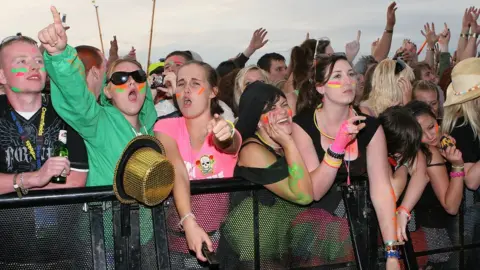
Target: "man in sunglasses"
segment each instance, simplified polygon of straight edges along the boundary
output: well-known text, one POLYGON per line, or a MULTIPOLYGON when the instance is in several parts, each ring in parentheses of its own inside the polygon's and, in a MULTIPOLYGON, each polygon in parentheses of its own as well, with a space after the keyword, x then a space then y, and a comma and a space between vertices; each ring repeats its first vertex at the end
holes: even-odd
POLYGON ((28 37, 16 35, 6 39, 0 44, 0 82, 6 95, 0 96, 0 194, 18 191, 26 193, 26 190, 34 188, 63 188, 84 186, 88 169, 88 161, 83 140, 67 140, 67 147, 69 151, 69 159, 62 157, 53 157, 55 143, 59 140, 59 132, 66 130, 68 135, 74 132, 55 112, 48 95, 42 95, 47 76, 43 62, 43 58, 35 41, 28 37), (51 178, 63 174, 68 173, 66 184, 60 185, 50 183, 51 178))

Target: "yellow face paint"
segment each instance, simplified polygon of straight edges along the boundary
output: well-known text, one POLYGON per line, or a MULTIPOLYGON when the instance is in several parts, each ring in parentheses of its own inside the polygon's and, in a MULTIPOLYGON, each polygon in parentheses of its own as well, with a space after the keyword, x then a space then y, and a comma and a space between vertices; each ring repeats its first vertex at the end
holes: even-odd
POLYGON ((330 81, 332 82, 328 82, 327 85, 330 88, 341 88, 343 86, 341 82, 339 81, 330 81))

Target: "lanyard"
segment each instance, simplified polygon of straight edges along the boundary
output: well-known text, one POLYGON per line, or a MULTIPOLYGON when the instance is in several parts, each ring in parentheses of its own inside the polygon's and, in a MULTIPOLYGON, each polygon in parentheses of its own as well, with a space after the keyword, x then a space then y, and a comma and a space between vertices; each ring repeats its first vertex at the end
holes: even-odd
POLYGON ((38 129, 38 133, 36 137, 36 150, 35 152, 31 142, 28 137, 29 136, 23 128, 18 120, 12 107, 10 105, 10 111, 12 119, 15 123, 18 131, 22 140, 27 148, 31 156, 36 162, 37 169, 41 169, 41 149, 44 143, 44 139, 43 132, 44 134, 45 117, 47 109, 45 104, 41 109, 41 117, 38 129))

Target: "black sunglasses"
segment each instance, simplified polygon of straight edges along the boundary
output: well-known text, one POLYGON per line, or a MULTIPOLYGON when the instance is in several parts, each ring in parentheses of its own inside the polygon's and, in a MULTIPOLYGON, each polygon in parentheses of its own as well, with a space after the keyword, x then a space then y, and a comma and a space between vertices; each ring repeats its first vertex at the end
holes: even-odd
POLYGON ((129 76, 133 78, 135 82, 139 83, 143 83, 146 82, 147 78, 145 71, 141 70, 135 70, 137 71, 129 72, 117 72, 113 73, 108 81, 108 82, 112 82, 115 85, 121 85, 126 83, 129 79, 129 76))
POLYGON ((396 61, 394 74, 397 75, 405 69, 407 65, 403 60, 397 58, 395 61, 396 61))

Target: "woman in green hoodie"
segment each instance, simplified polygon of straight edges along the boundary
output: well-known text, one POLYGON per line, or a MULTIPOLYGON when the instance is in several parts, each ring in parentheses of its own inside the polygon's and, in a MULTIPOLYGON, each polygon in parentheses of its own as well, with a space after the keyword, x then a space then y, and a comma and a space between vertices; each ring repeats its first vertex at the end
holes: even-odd
MULTIPOLYGON (((45 49, 45 66, 52 82, 51 93, 54 107, 58 114, 84 138, 86 144, 89 158, 90 169, 87 181, 87 186, 95 186, 112 185, 115 166, 122 152, 128 143, 135 137, 139 135, 153 135, 153 126, 157 117, 151 93, 146 82, 147 77, 140 64, 136 61, 123 59, 112 63, 107 73, 107 83, 100 95, 100 105, 89 91, 85 81, 85 69, 77 54, 75 49, 67 44, 67 36, 56 8, 52 6, 51 10, 54 22, 39 32, 39 39, 45 49)), ((179 213, 190 213, 190 196, 189 189, 185 188, 189 181, 187 172, 179 153, 171 151, 166 153, 175 168, 174 198, 179 213)), ((199 225, 187 227, 187 239, 189 246, 200 247, 202 242, 206 242, 212 251, 212 245, 208 236, 199 225)), ((196 248, 197 258, 206 261, 199 248, 196 248)))

